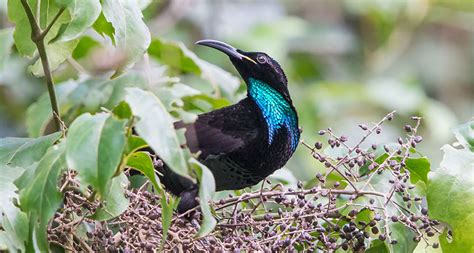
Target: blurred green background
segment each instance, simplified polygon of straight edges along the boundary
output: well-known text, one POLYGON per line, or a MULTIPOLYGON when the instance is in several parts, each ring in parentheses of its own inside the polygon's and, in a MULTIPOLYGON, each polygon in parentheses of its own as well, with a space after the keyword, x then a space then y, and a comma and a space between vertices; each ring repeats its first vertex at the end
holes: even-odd
MULTIPOLYGON (((195 41, 205 38, 222 40, 246 51, 264 51, 280 62, 287 74, 291 93, 300 117, 300 124, 303 129, 302 138, 310 144, 320 139, 316 132, 322 128, 331 127, 336 133, 348 135, 350 143, 358 140, 363 134, 357 124, 376 122, 393 109, 397 111, 396 120, 383 128, 382 136, 377 136, 377 144, 395 141, 402 132, 402 126, 410 122, 410 115, 416 115, 424 118, 420 133, 425 138, 419 150, 430 158, 435 167, 441 159, 441 146, 452 141, 451 127, 468 120, 474 116, 474 1, 470 0, 342 0, 338 1, 307 0, 303 1, 251 0, 226 1, 216 0, 176 0, 172 1, 152 1, 144 11, 145 18, 153 37, 182 42, 200 57, 237 74, 226 57, 214 50, 193 46, 195 41)), ((20 58, 14 51, 7 61, 0 60, 0 86, 0 137, 11 136, 26 136, 25 120, 26 109, 47 89, 42 81, 27 73, 27 66, 35 60, 20 58)), ((91 30, 80 42, 74 53, 74 59, 54 73, 57 82, 78 77, 77 70, 83 68, 89 72, 99 74, 115 65, 118 60, 108 55, 110 44, 103 44, 106 39, 91 30), (70 67, 79 61, 80 66, 70 67)), ((300 146, 296 155, 287 166, 298 179, 310 179, 319 169, 306 150, 300 146)), ((6 0, 0 0, 0 28, 11 27, 6 14, 6 0)), ((238 94, 226 98, 234 102, 246 94, 243 83, 238 94)), ((199 81, 188 75, 183 75, 186 84, 199 86, 199 81)), ((144 63, 138 63, 135 69, 140 70, 144 63)), ((153 66, 159 69, 159 63, 152 62, 153 66)))

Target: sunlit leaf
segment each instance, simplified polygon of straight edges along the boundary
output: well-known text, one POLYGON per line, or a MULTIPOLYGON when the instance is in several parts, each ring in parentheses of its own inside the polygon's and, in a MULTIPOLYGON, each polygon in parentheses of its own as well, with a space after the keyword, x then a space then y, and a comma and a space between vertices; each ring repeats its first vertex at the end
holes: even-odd
MULTIPOLYGON (((98 78, 94 78, 82 80, 70 80, 56 85, 56 92, 62 118, 68 124, 79 114, 86 112, 96 113, 102 106, 111 110, 125 98, 125 87, 139 87, 143 85, 144 81, 140 76, 133 74, 127 74, 113 80, 98 78)), ((45 93, 34 103, 27 109, 26 124, 29 136, 34 137, 41 136, 45 131, 52 118, 51 108, 49 99, 49 95, 45 93)))
POLYGON ((90 185, 100 193, 102 198, 106 198, 111 181, 119 166, 126 143, 125 130, 126 120, 120 120, 107 113, 101 113, 94 115, 87 114, 82 115, 75 120, 69 128, 67 149, 66 154, 68 166, 78 172, 78 176, 82 184, 90 185))
POLYGON ((193 158, 189 161, 193 164, 199 180, 199 198, 200 206, 203 218, 201 224, 201 226, 196 236, 197 237, 202 237, 207 235, 212 232, 215 227, 217 222, 213 215, 212 216, 211 208, 209 203, 212 199, 215 192, 215 182, 214 177, 211 171, 205 166, 193 158))
POLYGON ((69 22, 62 24, 57 34, 49 43, 56 42, 62 42, 71 40, 77 38, 96 21, 101 11, 100 0, 73 0, 67 4, 67 8, 69 11, 72 18, 69 22))
MULTIPOLYGON (((15 28, 14 37, 16 47, 19 53, 24 56, 32 57, 36 49, 36 45, 32 42, 31 37, 31 28, 28 19, 21 3, 21 1, 17 0, 8 0, 8 16, 11 21, 15 24, 15 28)), ((35 0, 28 1, 33 13, 36 13, 37 7, 37 1, 35 0)))
POLYGON ((441 148, 444 152, 444 156, 439 168, 429 174, 429 181, 427 187, 427 198, 430 217, 447 223, 452 230, 453 238, 451 243, 444 239, 440 241, 444 252, 474 252, 474 212, 474 153, 468 149, 456 149, 448 144, 441 148))
MULTIPOLYGON (((9 13, 9 18, 16 24, 14 36, 16 47, 21 55, 32 57, 36 50, 36 46, 31 39, 31 29, 30 24, 22 5, 20 1, 14 0, 10 0, 8 9, 9 13)), ((71 40, 73 41, 55 43, 45 43, 46 50, 51 71, 53 71, 70 56, 73 50, 77 44, 77 40, 71 40)), ((42 28, 43 28, 50 23, 57 12, 58 14, 59 8, 54 1, 41 1, 40 9, 41 8, 39 21, 42 28)), ((45 38, 46 42, 55 37, 62 23, 67 22, 71 19, 68 13, 63 13, 53 25, 45 38)), ((44 75, 41 61, 39 58, 31 68, 31 70, 35 75, 40 76, 44 75)), ((36 13, 36 9, 38 5, 36 0, 27 1, 33 13, 36 13)))
POLYGON ((132 1, 124 0, 104 0, 102 3, 104 16, 112 25, 115 30, 114 36, 117 46, 117 51, 124 55, 126 62, 116 72, 113 76, 118 76, 125 69, 132 66, 136 62, 142 58, 148 47, 151 40, 151 36, 147 26, 144 22, 140 7, 132 1))
POLYGON ((160 100, 150 92, 147 92, 137 88, 128 88, 127 93, 126 100, 132 109, 133 114, 137 119, 135 126, 137 132, 150 146, 169 167, 178 174, 186 176, 188 173, 188 168, 173 125, 173 120, 160 100))
POLYGON ((21 209, 28 214, 30 222, 30 227, 31 231, 36 231, 31 235, 35 238, 30 238, 29 248, 33 242, 38 246, 41 251, 48 251, 48 245, 46 233, 46 228, 49 221, 59 207, 62 201, 61 193, 59 191, 57 183, 61 171, 67 168, 66 167, 64 153, 66 144, 63 142, 50 148, 39 163, 34 175, 33 180, 28 186, 20 191, 20 197, 21 209))
POLYGON ((6 164, 4 165, 23 167, 28 166, 40 160, 44 155, 49 148, 58 140, 61 135, 62 134, 58 132, 50 135, 37 138, 19 138, 11 137, 0 139, 0 164, 6 164))

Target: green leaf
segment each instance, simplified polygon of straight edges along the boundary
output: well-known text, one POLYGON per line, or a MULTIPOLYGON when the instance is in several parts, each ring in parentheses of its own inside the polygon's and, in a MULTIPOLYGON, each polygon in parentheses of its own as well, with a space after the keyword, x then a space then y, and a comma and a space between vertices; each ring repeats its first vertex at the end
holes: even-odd
POLYGON ((37 138, 17 138, 11 137, 0 139, 0 164, 12 166, 26 167, 40 160, 44 155, 49 148, 58 140, 61 135, 62 134, 58 132, 53 134, 37 138))
POLYGON ((102 36, 106 35, 107 36, 111 39, 113 44, 115 44, 115 41, 114 36, 115 30, 111 23, 107 21, 102 11, 99 16, 93 25, 94 30, 102 36))
POLYGON ((133 64, 142 58, 150 43, 151 37, 149 30, 145 23, 144 24, 142 13, 140 7, 134 1, 122 0, 103 0, 102 3, 103 9, 103 13, 106 19, 111 23, 115 30, 114 37, 117 44, 118 50, 126 59, 122 66, 118 69, 114 75, 114 77, 119 75, 123 70, 133 66, 133 64))
POLYGON ((411 229, 400 223, 392 223, 389 225, 391 234, 391 238, 396 239, 398 243, 394 245, 390 245, 389 248, 390 248, 390 252, 397 253, 412 253, 416 247, 418 243, 413 240, 413 238, 415 234, 411 229))
POLYGON ((11 28, 0 29, 0 71, 2 71, 3 70, 8 58, 11 51, 11 48, 13 44, 13 34, 14 30, 15 29, 11 28))
POLYGON ((454 133, 456 138, 464 147, 470 149, 473 153, 474 151, 474 121, 471 121, 464 124, 460 125, 454 129, 454 133))
POLYGON ((148 146, 148 145, 141 137, 133 135, 128 138, 127 143, 126 149, 124 153, 127 155, 128 155, 142 148, 144 148, 148 146))
POLYGON ((110 186, 107 190, 107 192, 103 201, 103 207, 99 208, 90 218, 100 221, 107 220, 116 217, 122 213, 126 210, 129 204, 129 200, 125 196, 125 190, 128 186, 129 182, 126 176, 122 172, 119 176, 115 177, 111 180, 110 186))
POLYGON ((123 101, 117 105, 112 111, 114 115, 121 119, 130 119, 132 116, 131 108, 130 107, 126 102, 123 101))
POLYGON ((424 182, 424 183, 428 183, 428 174, 430 171, 430 163, 427 157, 422 157, 420 158, 410 158, 406 159, 405 164, 406 162, 406 168, 410 173, 410 181, 412 184, 416 184, 420 180, 424 182))
POLYGON ((69 22, 62 24, 57 35, 48 43, 56 42, 60 42, 69 41, 77 38, 91 26, 92 26, 98 17, 101 12, 100 0, 72 0, 71 3, 67 4, 67 8, 72 18, 69 22))
POLYGON ((181 43, 171 42, 166 42, 155 38, 151 43, 147 53, 159 60, 163 63, 185 72, 190 72, 200 76, 204 79, 209 81, 214 88, 220 87, 227 95, 233 95, 237 90, 240 85, 240 80, 219 67, 205 61, 198 57, 181 43))
POLYGON ((444 252, 474 252, 474 178, 473 174, 474 170, 474 153, 468 149, 456 149, 450 145, 446 145, 441 148, 444 152, 444 156, 439 169, 429 173, 429 179, 427 187, 427 199, 430 217, 447 223, 452 230, 453 238, 451 244, 445 240, 440 240, 442 248, 444 252))
POLYGON ((127 91, 126 100, 132 109, 133 114, 137 117, 137 121, 135 125, 135 129, 137 132, 172 170, 181 175, 186 176, 188 175, 188 169, 184 154, 180 146, 175 129, 174 130, 173 120, 159 99, 151 93, 137 88, 128 88, 127 91))
MULTIPOLYGON (((111 110, 125 98, 125 87, 134 86, 141 86, 145 83, 140 76, 133 74, 127 74, 113 80, 95 78, 76 81, 77 80, 70 80, 60 84, 56 85, 56 92, 62 118, 68 125, 68 119, 72 120, 80 114, 86 112, 96 113, 102 106, 111 110)), ((45 131, 52 118, 51 108, 48 94, 44 93, 38 100, 29 107, 27 111, 26 122, 28 132, 30 136, 35 137, 42 135, 45 131)))
POLYGON ((86 113, 77 118, 69 128, 67 149, 66 154, 68 166, 77 171, 81 183, 85 185, 89 185, 98 190, 102 198, 106 198, 112 177, 116 172, 120 164, 126 141, 125 130, 126 121, 116 119, 111 115, 107 113, 101 113, 94 115, 86 113))
MULTIPOLYGON (((8 14, 9 20, 15 24, 15 28, 14 37, 16 47, 20 55, 25 56, 32 57, 36 49, 36 45, 32 42, 31 37, 31 28, 28 19, 21 3, 21 1, 17 0, 8 0, 8 14)), ((33 13, 37 12, 37 0, 29 0, 28 2, 33 13)))
POLYGON ((378 239, 372 241, 369 248, 364 252, 366 253, 389 253, 389 250, 385 242, 382 241, 378 239))
POLYGON ((127 166, 131 167, 143 173, 150 181, 153 185, 156 191, 158 192, 162 192, 163 190, 155 173, 153 162, 150 157, 146 152, 138 152, 130 155, 127 159, 127 166))
POLYGON ((162 191, 160 200, 162 211, 161 215, 162 217, 162 228, 163 238, 161 242, 161 247, 162 249, 166 241, 169 229, 171 225, 173 214, 173 210, 176 203, 173 198, 170 198, 167 202, 167 197, 165 191, 162 191))
MULTIPOLYGON (((17 0, 9 0, 8 13, 10 19, 16 26, 14 36, 15 44, 20 54, 24 56, 32 57, 37 50, 35 45, 31 39, 31 27, 21 2, 17 0)), ((53 71, 63 62, 68 58, 77 44, 77 40, 73 40, 66 42, 46 44, 45 45, 51 71, 53 71)), ((41 1, 40 10, 40 25, 43 29, 50 22, 59 10, 59 7, 52 1, 41 1)), ((62 23, 67 22, 71 19, 68 13, 63 13, 51 28, 45 39, 46 42, 55 37, 62 23)), ((34 65, 30 69, 36 76, 40 76, 44 75, 40 59, 38 59, 34 65)), ((29 0, 28 2, 33 13, 37 13, 37 7, 38 5, 36 0, 29 0)))
POLYGON ((65 143, 63 142, 50 148, 39 163, 34 175, 33 180, 26 188, 20 191, 20 197, 21 209, 28 214, 30 222, 30 231, 33 231, 33 238, 30 238, 30 249, 32 241, 36 243, 40 250, 44 251, 48 251, 48 245, 46 233, 46 228, 49 221, 59 207, 62 201, 62 197, 58 187, 58 179, 61 171, 66 168, 64 153, 65 149, 65 143))
POLYGON ((215 192, 215 182, 214 177, 211 171, 204 165, 199 162, 193 158, 191 158, 190 163, 192 163, 198 176, 199 182, 199 199, 201 211, 203 216, 201 226, 196 236, 198 238, 205 236, 212 232, 215 227, 217 223, 216 219, 213 217, 209 203, 212 199, 215 192))
POLYGON ((13 202, 18 202, 18 189, 13 182, 24 172, 24 169, 19 167, 12 167, 0 164, 0 203, 3 203, 0 207, 0 226, 3 228, 0 231, 0 251, 18 252, 17 251, 25 252, 25 243, 28 238, 28 220, 26 214, 19 209, 13 202))

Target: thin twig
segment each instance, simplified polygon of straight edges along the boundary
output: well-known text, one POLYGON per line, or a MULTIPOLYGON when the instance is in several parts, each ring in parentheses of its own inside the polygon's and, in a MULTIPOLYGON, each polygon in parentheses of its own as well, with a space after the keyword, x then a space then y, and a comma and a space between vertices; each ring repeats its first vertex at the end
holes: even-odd
POLYGON ((44 40, 51 27, 52 27, 59 17, 64 11, 64 8, 60 9, 56 16, 53 19, 44 31, 42 31, 32 12, 27 0, 21 0, 22 5, 25 11, 29 21, 31 28, 31 39, 35 44, 38 50, 43 68, 45 78, 47 86, 52 109, 55 126, 57 131, 63 131, 61 123, 60 113, 55 92, 54 84, 46 50, 44 40))

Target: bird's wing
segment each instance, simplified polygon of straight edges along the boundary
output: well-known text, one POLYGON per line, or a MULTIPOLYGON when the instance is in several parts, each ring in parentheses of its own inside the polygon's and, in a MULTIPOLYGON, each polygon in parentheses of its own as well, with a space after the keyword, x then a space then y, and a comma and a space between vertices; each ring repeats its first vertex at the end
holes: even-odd
POLYGON ((255 107, 249 99, 245 99, 236 104, 203 114, 199 115, 196 121, 193 123, 186 124, 180 121, 175 123, 175 128, 186 128, 185 134, 187 145, 193 154, 200 151, 200 158, 205 159, 210 155, 217 155, 229 153, 244 147, 257 138, 258 134, 261 130, 258 116, 258 112, 255 107))

